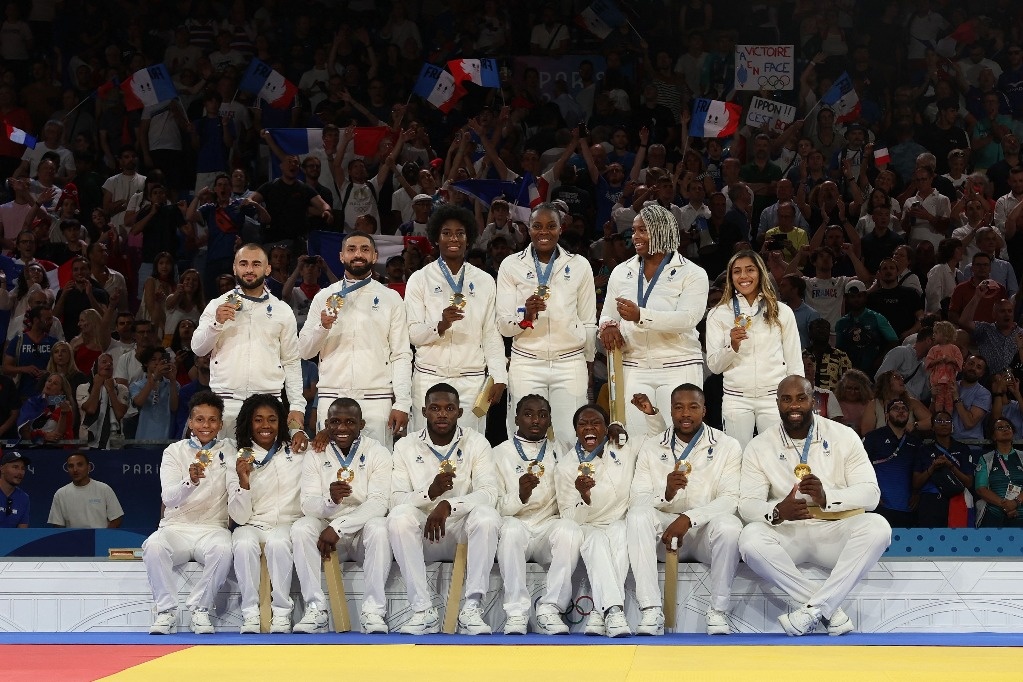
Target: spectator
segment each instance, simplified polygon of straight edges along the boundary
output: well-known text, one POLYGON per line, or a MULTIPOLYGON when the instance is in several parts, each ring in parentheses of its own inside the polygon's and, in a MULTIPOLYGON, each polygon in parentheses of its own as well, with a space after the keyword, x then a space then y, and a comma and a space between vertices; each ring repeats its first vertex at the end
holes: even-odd
POLYGON ((74 361, 74 355, 71 344, 63 341, 57 341, 52 347, 49 361, 46 367, 46 372, 59 374, 67 379, 74 392, 80 385, 89 381, 89 376, 78 369, 74 361))
POLYGON ((88 441, 90 447, 105 448, 109 446, 110 438, 118 436, 122 433, 121 421, 127 412, 128 406, 128 390, 126 386, 116 383, 113 377, 114 362, 109 353, 103 353, 97 359, 92 371, 92 376, 75 389, 75 395, 82 419, 82 438, 88 441))
MULTIPOLYGON (((892 256, 896 248, 904 244, 904 240, 890 229, 892 225, 891 220, 892 216, 890 207, 886 204, 875 206, 870 213, 872 229, 863 236, 860 242, 863 263, 865 268, 872 273, 877 272, 881 265, 882 260, 892 256)), ((897 272, 896 277, 897 284, 902 285, 901 280, 909 276, 897 272)), ((917 291, 918 296, 923 292, 917 291)), ((916 287, 919 288, 919 280, 916 287)))
POLYGON ((943 237, 947 236, 951 206, 949 199, 936 190, 933 185, 935 174, 932 169, 925 167, 917 167, 913 173, 913 182, 911 186, 917 192, 905 201, 902 222, 902 229, 911 245, 916 245, 922 241, 927 241, 937 248, 943 237))
MULTIPOLYGON (((806 292, 806 283, 803 278, 798 275, 790 273, 784 276, 778 283, 778 292, 780 300, 791 308, 795 316, 800 338, 801 348, 805 350, 810 344, 809 325, 815 320, 819 319, 820 315, 816 310, 805 303, 804 299, 806 292)), ((816 376, 806 378, 815 383, 816 376)))
POLYGON ((95 480, 90 477, 93 465, 85 452, 74 452, 67 457, 64 467, 72 481, 55 492, 47 523, 52 526, 63 528, 120 528, 124 514, 116 495, 109 485, 95 480))
POLYGON ((987 362, 985 358, 974 353, 965 360, 959 383, 953 383, 953 435, 959 439, 984 439, 984 422, 992 407, 992 397, 990 391, 979 382, 987 373, 987 362))
POLYGON ((992 410, 991 414, 995 417, 1003 417, 1011 421, 1015 429, 1023 429, 1023 414, 1019 380, 1012 374, 1007 372, 991 374, 992 410))
POLYGON ((957 287, 956 282, 960 274, 958 267, 964 251, 961 241, 955 238, 948 238, 941 241, 938 247, 936 258, 938 262, 927 273, 925 295, 925 312, 947 314, 953 293, 957 287))
POLYGON ((96 310, 90 309, 82 311, 79 320, 80 333, 69 342, 72 349, 75 364, 80 371, 89 372, 100 354, 107 351, 112 341, 110 331, 112 324, 114 306, 107 306, 102 317, 96 310))
POLYGON ((558 21, 555 8, 551 6, 544 6, 542 13, 542 19, 540 23, 533 26, 530 37, 530 46, 532 55, 547 56, 560 56, 568 49, 571 39, 568 26, 558 21))
POLYGON ((1014 437, 1014 427, 1009 420, 1000 417, 995 419, 992 431, 993 449, 985 454, 980 459, 974 479, 978 501, 977 526, 983 528, 1018 528, 1023 527, 1018 511, 1021 501, 1020 488, 1023 484, 1023 461, 1013 445, 1014 437))
POLYGON ((23 399, 32 395, 38 390, 34 383, 44 375, 53 346, 58 340, 49 334, 53 313, 42 305, 28 310, 25 315, 26 329, 13 338, 8 345, 3 360, 3 371, 14 379, 19 389, 19 394, 23 399))
POLYGON ((209 390, 210 374, 210 355, 198 356, 194 356, 194 378, 179 389, 179 399, 173 427, 171 437, 176 438, 186 437, 187 422, 189 415, 188 405, 193 395, 202 391, 209 390))
MULTIPOLYGON (((427 223, 433 208, 433 198, 426 194, 417 194, 412 200, 413 218, 401 224, 398 231, 402 236, 427 236, 427 223)), ((503 210, 504 216, 504 225, 510 226, 508 219, 508 204, 504 202, 503 210)), ((501 230, 494 222, 488 228, 493 226, 492 233, 501 230)), ((491 210, 492 214, 494 210, 493 204, 491 210)))
POLYGON ((906 388, 902 375, 894 371, 890 371, 879 375, 874 387, 874 396, 866 411, 864 411, 860 426, 863 435, 877 428, 885 422, 886 416, 885 407, 892 400, 899 399, 905 402, 909 409, 909 420, 907 428, 911 431, 922 430, 929 430, 931 414, 927 407, 917 397, 910 394, 906 388))
POLYGON ((984 252, 977 252, 973 258, 970 278, 957 285, 953 291, 948 309, 948 320, 959 326, 981 321, 994 322, 994 302, 1007 298, 1007 291, 1001 284, 990 278, 992 257, 984 252))
POLYGON ((858 280, 851 280, 845 284, 845 301, 847 313, 836 324, 836 346, 847 353, 854 367, 868 373, 873 372, 886 351, 897 342, 898 336, 885 317, 866 307, 866 286, 858 280))
POLYGON ((955 326, 946 321, 935 322, 933 329, 933 344, 926 357, 925 364, 933 396, 933 409, 951 413, 953 407, 952 386, 963 366, 963 357, 959 347, 954 344, 956 331, 955 326))
POLYGON ((170 437, 171 416, 178 409, 178 384, 174 377, 174 365, 169 361, 166 351, 159 347, 152 347, 143 351, 140 361, 145 368, 145 377, 135 380, 129 387, 129 394, 132 403, 138 411, 138 422, 135 438, 139 440, 166 441, 170 437))
MULTIPOLYGON (((299 159, 297 155, 289 155, 281 163, 281 177, 264 184, 248 198, 252 201, 265 205, 270 218, 268 224, 264 226, 261 239, 265 243, 282 243, 291 245, 295 237, 304 237, 308 232, 306 217, 308 211, 318 215, 330 225, 333 220, 330 207, 310 186, 298 181, 299 159)), ((261 134, 264 140, 269 138, 269 132, 264 130, 261 134)), ((299 252, 295 247, 292 251, 299 252)))
POLYGON ((923 327, 916 333, 914 342, 910 345, 902 344, 891 349, 885 356, 875 375, 875 382, 883 374, 890 371, 894 371, 904 378, 904 382, 909 392, 923 401, 929 401, 932 392, 927 371, 924 366, 924 360, 933 345, 933 332, 931 328, 923 327))
POLYGON ((975 242, 977 249, 970 259, 970 264, 963 269, 961 277, 964 281, 972 276, 972 260, 976 253, 984 253, 988 255, 991 262, 989 278, 1002 286, 1010 298, 1015 296, 1019 288, 1013 267, 1009 262, 998 257, 999 248, 1004 247, 1004 242, 996 228, 989 226, 983 226, 976 231, 975 242))
POLYGON ((812 354, 816 370, 816 377, 812 382, 816 386, 829 390, 836 391, 840 380, 852 367, 851 361, 846 353, 831 346, 829 342, 831 337, 831 326, 823 317, 810 322, 808 326, 809 344, 807 350, 812 354))
POLYGON ((874 512, 884 517, 893 528, 909 528, 915 526, 915 519, 912 511, 915 506, 912 481, 914 469, 924 447, 915 433, 908 430, 910 408, 904 400, 896 398, 889 401, 885 407, 886 425, 866 433, 863 439, 863 445, 876 473, 880 492, 880 501, 874 512))
POLYGON ((0 517, 0 528, 29 528, 30 500, 28 494, 19 487, 23 481, 28 467, 31 463, 30 459, 15 451, 6 451, 0 458, 0 491, 4 498, 4 516, 0 517))
POLYGON ((128 311, 129 294, 125 278, 119 271, 106 267, 110 256, 108 244, 102 241, 94 241, 89 246, 86 253, 90 266, 90 278, 100 285, 111 299, 116 298, 118 302, 116 306, 119 311, 124 312, 128 311))
POLYGON ((1023 329, 1014 321, 1014 307, 1011 301, 1002 298, 992 305, 992 322, 974 320, 974 310, 984 294, 977 292, 963 311, 961 322, 962 328, 971 334, 971 339, 987 363, 990 374, 999 374, 1007 370, 1016 360, 1023 344, 1023 329))
POLYGON ((969 447, 952 438, 952 417, 948 411, 936 411, 932 419, 933 442, 925 444, 918 454, 913 477, 913 488, 918 497, 916 512, 916 526, 935 528, 953 527, 950 517, 950 507, 953 500, 961 500, 964 490, 973 490, 976 460, 969 447))
POLYGON ((38 445, 65 440, 71 440, 75 438, 76 411, 69 401, 72 394, 70 386, 65 378, 56 374, 44 374, 32 387, 29 397, 23 402, 18 419, 19 434, 23 440, 29 440, 38 445))
POLYGON ((186 222, 181 209, 168 200, 168 188, 157 182, 147 183, 149 193, 149 204, 142 206, 136 215, 130 233, 134 235, 142 235, 139 272, 140 298, 144 297, 144 285, 155 269, 157 258, 165 253, 172 254, 177 252, 179 244, 179 231, 186 222))
POLYGON ((844 415, 844 423, 854 430, 858 435, 862 435, 862 426, 863 416, 871 407, 874 386, 866 374, 856 369, 849 369, 842 376, 836 387, 835 392, 844 415))
POLYGON ((182 273, 176 289, 164 299, 164 310, 162 314, 163 326, 163 342, 165 346, 170 344, 171 338, 177 330, 179 323, 183 320, 190 320, 196 325, 206 304, 198 270, 191 269, 182 273))
POLYGON ((120 149, 117 162, 121 172, 110 177, 103 183, 103 210, 109 218, 112 225, 119 228, 125 225, 126 212, 129 199, 134 195, 143 191, 146 183, 146 176, 137 173, 137 156, 134 148, 130 146, 125 146, 120 149))
POLYGON ((138 315, 140 319, 153 321, 155 325, 159 330, 163 329, 165 313, 165 300, 174 292, 174 274, 175 262, 173 256, 168 252, 164 251, 156 254, 153 259, 153 266, 148 277, 143 282, 140 308, 138 315))
MULTIPOLYGON (((844 423, 844 416, 838 399, 832 391, 814 386, 814 407, 815 413, 822 417, 844 423)), ((803 355, 804 377, 812 383, 816 376, 816 368, 812 354, 804 350, 803 355)))
POLYGON ((324 273, 330 285, 337 282, 337 277, 327 265, 321 256, 300 256, 295 270, 284 284, 281 299, 291 306, 295 313, 297 324, 300 329, 304 324, 313 298, 321 289, 319 282, 324 273), (296 285, 301 278, 301 284, 296 285))
POLYGON ((892 258, 885 258, 880 263, 877 279, 868 291, 867 306, 885 317, 898 336, 900 342, 909 335, 917 332, 920 327, 920 320, 923 315, 923 304, 919 295, 914 291, 898 284, 898 266, 892 258))
POLYGON ((175 366, 175 379, 180 386, 185 386, 194 379, 194 371, 195 355, 191 348, 191 339, 197 323, 190 319, 186 318, 179 321, 169 342, 169 347, 175 366))
MULTIPOLYGON (((41 265, 31 264, 23 268, 13 289, 8 290, 6 284, 6 278, 0 270, 0 309, 11 310, 11 323, 8 329, 15 333, 22 331, 21 323, 27 309, 31 307, 42 305, 49 307, 54 297, 53 291, 49 287, 48 279, 45 271, 41 265), (38 291, 39 296, 31 296, 38 291)), ((64 328, 60 327, 62 335, 64 328)))

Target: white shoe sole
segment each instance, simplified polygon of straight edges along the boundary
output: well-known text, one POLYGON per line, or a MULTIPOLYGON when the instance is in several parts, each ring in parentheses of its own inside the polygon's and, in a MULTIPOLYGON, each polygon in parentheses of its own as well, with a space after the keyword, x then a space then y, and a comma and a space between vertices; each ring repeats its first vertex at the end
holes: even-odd
POLYGON ((658 636, 664 634, 664 626, 645 626, 639 625, 635 633, 636 636, 658 636))
POLYGON ((303 627, 299 624, 297 624, 292 628, 292 633, 297 634, 324 634, 328 632, 328 628, 327 625, 319 626, 310 626, 307 628, 303 627))

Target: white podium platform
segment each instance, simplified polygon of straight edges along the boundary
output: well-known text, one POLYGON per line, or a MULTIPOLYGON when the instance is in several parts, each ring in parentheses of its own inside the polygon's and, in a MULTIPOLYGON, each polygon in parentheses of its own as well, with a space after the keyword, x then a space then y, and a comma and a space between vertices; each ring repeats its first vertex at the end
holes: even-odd
MULTIPOLYGON (((860 632, 1020 632, 1023 628, 1023 572, 1019 560, 887 560, 878 563, 843 605, 860 632)), ((139 632, 147 630, 152 618, 152 597, 142 562, 89 560, 24 560, 0 560, 0 632, 139 632)), ((747 633, 781 632, 776 617, 790 606, 782 593, 765 589, 748 568, 742 564, 733 587, 731 621, 734 632, 747 633)), ((680 565, 677 632, 704 633, 704 615, 709 602, 709 573, 699 564, 680 565)), ((238 588, 232 577, 219 594, 214 621, 218 631, 236 632, 241 623, 238 588)), ((400 573, 393 566, 388 581, 388 626, 395 632, 411 615, 400 573)), ((499 632, 505 621, 499 572, 495 565, 483 605, 488 622, 499 632)), ((342 567, 353 627, 357 629, 363 589, 362 570, 350 562, 342 567)), ((593 607, 581 568, 576 574, 576 594, 565 618, 576 631, 593 607)), ((443 612, 451 566, 447 564, 428 565, 430 585, 437 593, 433 603, 443 612)), ((544 571, 538 566, 529 566, 528 584, 535 601, 543 593, 544 571)), ((179 572, 182 578, 181 604, 200 568, 196 564, 186 564, 179 572)), ((634 627, 639 618, 630 576, 627 586, 626 613, 634 627)), ((301 618, 302 606, 296 583, 292 586, 296 605, 294 620, 301 618)), ((180 629, 188 628, 188 614, 181 608, 180 629)), ((811 575, 823 579, 824 572, 810 567, 811 575)))

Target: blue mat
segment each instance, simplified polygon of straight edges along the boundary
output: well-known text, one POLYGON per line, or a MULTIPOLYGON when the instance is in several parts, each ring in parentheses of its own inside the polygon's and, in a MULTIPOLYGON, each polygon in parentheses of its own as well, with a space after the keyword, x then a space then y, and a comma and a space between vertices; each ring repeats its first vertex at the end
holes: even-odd
POLYGON ((551 636, 536 634, 521 636, 493 635, 489 636, 443 635, 410 636, 397 634, 379 635, 365 635, 358 633, 311 635, 298 634, 282 635, 242 635, 235 633, 220 633, 209 635, 195 635, 189 632, 163 636, 154 636, 143 633, 15 633, 0 633, 0 644, 124 645, 321 645, 325 644, 338 645, 544 645, 548 646, 583 645, 712 646, 772 646, 783 645, 806 646, 932 646, 955 647, 1023 647, 1023 633, 853 633, 839 637, 830 637, 823 633, 796 638, 778 634, 736 634, 729 636, 710 636, 699 634, 668 634, 658 637, 637 637, 614 639, 581 635, 551 636))

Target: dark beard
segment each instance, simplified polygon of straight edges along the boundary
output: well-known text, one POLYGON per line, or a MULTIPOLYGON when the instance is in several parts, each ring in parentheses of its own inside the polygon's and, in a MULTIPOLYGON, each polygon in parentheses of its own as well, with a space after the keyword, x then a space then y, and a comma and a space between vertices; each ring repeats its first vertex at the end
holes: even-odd
POLYGON ((265 276, 258 276, 254 282, 250 285, 248 285, 239 277, 235 274, 235 280, 238 287, 245 291, 257 291, 263 288, 265 280, 265 276))
POLYGON ((349 265, 344 266, 346 272, 351 276, 358 279, 364 278, 373 270, 373 264, 369 263, 363 266, 349 265))

